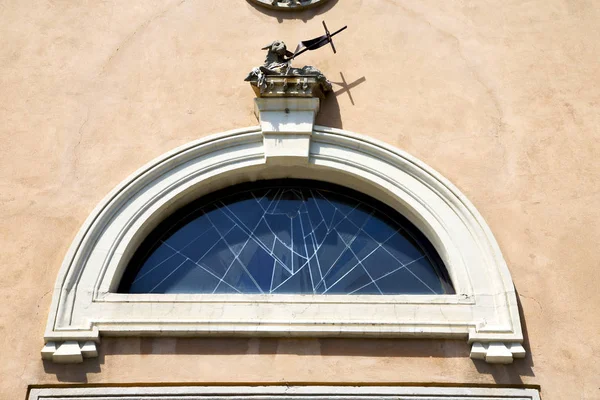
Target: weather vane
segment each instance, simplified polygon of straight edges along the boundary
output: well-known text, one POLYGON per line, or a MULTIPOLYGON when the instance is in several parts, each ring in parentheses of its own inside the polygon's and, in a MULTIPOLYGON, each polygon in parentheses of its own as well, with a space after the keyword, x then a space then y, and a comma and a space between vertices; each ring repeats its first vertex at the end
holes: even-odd
MULTIPOLYGON (((326 92, 331 91, 331 84, 322 73, 321 71, 312 66, 305 66, 301 68, 296 68, 292 67, 292 61, 299 56, 307 51, 312 51, 320 48, 328 44, 330 44, 334 53, 337 53, 333 40, 334 36, 347 29, 347 25, 331 34, 323 20, 323 26, 325 30, 325 34, 318 37, 300 42, 297 46, 294 52, 289 51, 283 41, 275 41, 261 50, 267 50, 267 55, 263 65, 252 70, 245 80, 250 82, 257 90, 257 95, 265 95, 269 85, 273 86, 278 82, 282 82, 283 90, 286 94, 289 86, 289 80, 281 80, 269 79, 269 77, 282 77, 311 78, 319 84, 322 92, 326 92)), ((305 79, 304 89, 306 89, 308 84, 308 79, 305 79)), ((302 84, 302 80, 295 79, 296 84, 302 84)))

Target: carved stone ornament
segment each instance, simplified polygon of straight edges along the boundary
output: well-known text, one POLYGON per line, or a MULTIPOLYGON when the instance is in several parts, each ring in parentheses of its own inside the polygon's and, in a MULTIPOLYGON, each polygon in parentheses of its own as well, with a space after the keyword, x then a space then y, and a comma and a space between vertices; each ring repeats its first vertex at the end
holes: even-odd
POLYGON ((315 97, 324 98, 326 93, 332 90, 332 85, 323 74, 320 70, 312 66, 305 66, 301 68, 295 68, 291 66, 294 53, 289 52, 284 42, 280 41, 275 41, 262 49, 267 51, 267 55, 263 66, 255 68, 249 73, 245 80, 251 83, 257 97, 315 97))
POLYGON ((324 3, 329 0, 250 0, 251 2, 271 9, 287 11, 297 11, 306 9, 317 6, 324 3))

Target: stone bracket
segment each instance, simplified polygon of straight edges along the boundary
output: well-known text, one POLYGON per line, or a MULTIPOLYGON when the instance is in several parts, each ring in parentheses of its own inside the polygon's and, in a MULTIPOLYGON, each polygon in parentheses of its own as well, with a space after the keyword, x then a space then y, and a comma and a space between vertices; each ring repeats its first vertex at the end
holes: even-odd
POLYGON ((58 363, 66 363, 70 364, 83 362, 83 358, 94 358, 98 356, 97 345, 94 341, 67 341, 63 342, 50 342, 46 343, 41 352, 42 359, 58 363))
POLYGON ((516 343, 510 342, 506 343, 502 342, 492 342, 488 343, 476 342, 472 344, 470 355, 471 359, 477 359, 484 360, 488 363, 497 364, 511 364, 514 358, 525 358, 526 352, 521 343, 516 343))
POLYGON ((279 98, 256 98, 254 112, 259 120, 263 136, 265 160, 268 164, 274 164, 295 165, 308 163, 311 136, 314 128, 314 121, 320 105, 320 100, 316 98, 295 98, 281 97, 279 98))

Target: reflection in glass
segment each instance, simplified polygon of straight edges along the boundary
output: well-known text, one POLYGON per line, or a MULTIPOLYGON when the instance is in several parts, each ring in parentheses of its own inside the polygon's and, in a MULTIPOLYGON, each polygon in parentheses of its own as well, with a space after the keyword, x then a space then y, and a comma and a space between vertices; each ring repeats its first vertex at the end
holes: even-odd
POLYGON ((404 294, 448 294, 454 291, 442 262, 430 243, 411 223, 395 211, 376 200, 346 188, 321 182, 297 180, 274 180, 234 186, 199 199, 175 213, 152 232, 134 256, 121 282, 119 292, 139 293, 268 294, 358 294, 381 295, 404 294))

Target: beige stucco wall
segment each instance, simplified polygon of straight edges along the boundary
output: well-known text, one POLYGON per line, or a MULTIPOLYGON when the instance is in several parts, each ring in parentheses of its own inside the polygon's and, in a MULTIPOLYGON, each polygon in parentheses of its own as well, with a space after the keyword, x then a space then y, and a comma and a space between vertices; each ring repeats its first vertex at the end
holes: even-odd
POLYGON ((401 0, 331 0, 327 6, 299 15, 265 13, 242 0, 21 1, 5 0, 0 5, 0 216, 0 399, 24 398, 28 385, 147 383, 328 383, 490 385, 540 385, 544 400, 600 399, 600 296, 599 292, 600 192, 600 66, 600 4, 594 0, 474 1, 401 0), (327 49, 301 57, 297 63, 315 63, 333 81, 359 82, 348 93, 339 91, 325 102, 318 123, 367 134, 405 150, 437 169, 463 191, 486 218, 501 247, 519 293, 529 356, 509 366, 493 366, 468 359, 469 348, 464 341, 397 340, 155 339, 104 339, 100 357, 80 365, 62 366, 41 362, 39 354, 54 282, 66 250, 86 216, 113 187, 141 165, 172 148, 208 134, 256 124, 252 111, 252 90, 241 79, 264 58, 260 48, 276 38, 292 43, 320 34, 322 18, 333 29, 346 23, 350 28, 337 40, 338 55, 327 49))

